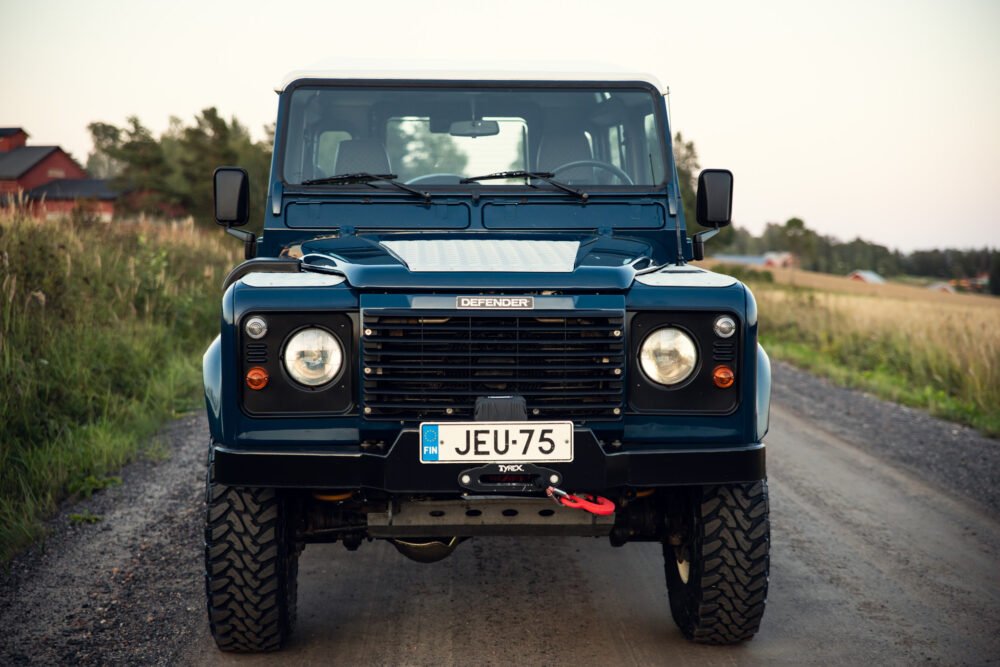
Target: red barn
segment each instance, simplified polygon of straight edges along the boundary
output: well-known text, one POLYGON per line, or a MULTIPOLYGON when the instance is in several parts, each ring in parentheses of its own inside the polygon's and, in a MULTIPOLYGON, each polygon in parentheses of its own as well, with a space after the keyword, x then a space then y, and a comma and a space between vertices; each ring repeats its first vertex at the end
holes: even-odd
POLYGON ((21 128, 0 128, 0 204, 22 192, 31 203, 31 211, 38 217, 55 218, 67 215, 79 208, 85 208, 89 212, 108 222, 113 217, 115 201, 119 194, 112 190, 107 181, 89 178, 87 172, 68 154, 57 146, 26 146, 28 134, 21 128))
POLYGON ((104 222, 110 222, 113 217, 118 193, 109 187, 108 180, 85 178, 83 179, 60 179, 32 189, 28 193, 28 197, 32 202, 32 210, 35 216, 50 219, 56 219, 68 216, 76 210, 104 222))
POLYGON ((28 146, 24 144, 28 135, 20 128, 0 128, 0 194, 15 193, 19 190, 27 191, 58 179, 80 179, 87 178, 87 173, 76 161, 58 146, 28 146))

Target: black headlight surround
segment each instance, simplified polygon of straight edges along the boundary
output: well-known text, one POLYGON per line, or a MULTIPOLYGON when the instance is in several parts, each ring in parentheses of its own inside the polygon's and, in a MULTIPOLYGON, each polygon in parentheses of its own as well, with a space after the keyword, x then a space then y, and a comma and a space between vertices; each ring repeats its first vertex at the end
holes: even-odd
POLYGON ((743 365, 739 352, 743 334, 741 317, 736 313, 727 311, 634 312, 629 325, 629 383, 628 400, 631 411, 649 414, 731 414, 739 407, 740 387, 743 380, 743 365), (671 326, 682 330, 694 339, 699 356, 695 371, 686 379, 676 385, 664 386, 649 379, 641 369, 639 355, 641 345, 652 332, 658 329, 671 326), (730 365, 736 375, 736 383, 726 390, 716 387, 712 379, 713 369, 720 364, 730 365), (713 325, 716 317, 721 314, 731 315, 738 325, 733 336, 723 340, 714 334, 713 325))
POLYGON ((353 391, 356 370, 355 343, 355 323, 346 313, 302 312, 257 311, 244 314, 239 323, 238 337, 241 373, 239 380, 242 409, 250 416, 302 416, 307 415, 326 416, 347 414, 354 408, 353 391), (308 387, 292 379, 285 368, 282 357, 286 343, 293 334, 311 327, 324 329, 333 335, 341 345, 343 356, 343 367, 333 381, 316 387, 308 387), (267 387, 259 391, 249 389, 243 379, 252 367, 263 367, 270 377, 267 387), (261 339, 255 340, 246 335, 244 328, 246 321, 255 316, 263 317, 267 323, 268 331, 261 339))

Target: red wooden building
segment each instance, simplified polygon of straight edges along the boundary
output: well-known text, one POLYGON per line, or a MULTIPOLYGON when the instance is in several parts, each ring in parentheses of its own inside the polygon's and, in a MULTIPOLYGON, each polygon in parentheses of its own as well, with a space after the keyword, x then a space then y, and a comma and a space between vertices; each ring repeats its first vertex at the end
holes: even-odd
POLYGON ((25 194, 35 215, 48 218, 63 217, 82 205, 104 220, 110 220, 114 213, 114 205, 117 195, 105 180, 90 179, 86 171, 67 153, 57 146, 26 146, 28 135, 22 128, 7 127, 0 129, 0 204, 17 197, 19 192, 25 194))

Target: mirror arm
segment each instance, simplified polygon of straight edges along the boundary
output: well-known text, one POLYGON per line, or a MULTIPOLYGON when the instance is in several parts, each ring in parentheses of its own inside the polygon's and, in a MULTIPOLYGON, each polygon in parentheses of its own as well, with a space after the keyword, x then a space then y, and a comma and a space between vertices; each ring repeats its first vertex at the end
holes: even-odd
POLYGON ((719 233, 720 228, 714 228, 700 232, 692 236, 692 242, 693 260, 704 260, 704 245, 707 240, 719 233))
POLYGON ((247 231, 227 226, 225 230, 227 234, 231 235, 243 241, 244 247, 244 256, 247 260, 255 258, 257 253, 257 239, 254 233, 247 231))

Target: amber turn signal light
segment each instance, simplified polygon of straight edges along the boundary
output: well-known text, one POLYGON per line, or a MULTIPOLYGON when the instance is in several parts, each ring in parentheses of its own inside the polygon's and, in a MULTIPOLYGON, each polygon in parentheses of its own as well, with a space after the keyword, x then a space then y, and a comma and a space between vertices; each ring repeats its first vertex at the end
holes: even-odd
POLYGON ((723 365, 719 365, 714 368, 713 373, 713 381, 716 386, 724 389, 733 386, 735 379, 734 371, 730 367, 723 365))
POLYGON ((262 390, 268 383, 269 379, 269 375, 265 369, 261 367, 253 367, 247 372, 246 379, 246 383, 249 388, 253 390, 262 390))

